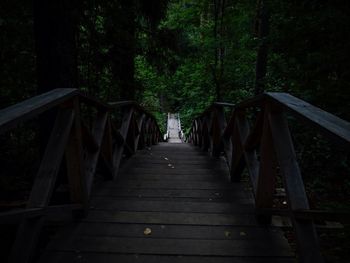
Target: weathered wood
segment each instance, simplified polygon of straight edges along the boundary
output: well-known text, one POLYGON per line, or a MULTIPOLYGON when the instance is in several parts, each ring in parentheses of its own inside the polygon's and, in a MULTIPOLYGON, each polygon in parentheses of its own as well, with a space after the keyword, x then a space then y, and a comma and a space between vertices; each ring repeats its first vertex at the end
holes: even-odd
POLYGON ((272 249, 270 245, 264 242, 251 240, 247 241, 243 240, 237 240, 233 241, 229 240, 202 240, 180 239, 162 239, 140 238, 97 237, 80 236, 70 243, 63 242, 59 244, 52 245, 52 248, 59 249, 65 251, 75 251, 107 253, 118 253, 131 254, 129 253, 146 254, 180 255, 215 256, 246 256, 253 255, 257 257, 276 256, 291 256, 290 252, 284 247, 277 244, 272 249))
POLYGON ((105 134, 105 128, 107 123, 108 117, 108 113, 106 112, 98 112, 94 125, 92 133, 97 144, 98 148, 98 150, 94 152, 87 152, 86 154, 85 165, 86 181, 86 185, 89 196, 91 189, 96 169, 100 154, 101 147, 103 138, 105 134))
POLYGON ((268 98, 285 109, 298 117, 300 117, 309 124, 315 126, 317 130, 323 133, 328 137, 333 138, 338 142, 340 146, 344 146, 344 142, 347 148, 350 143, 350 123, 334 115, 312 105, 289 94, 285 93, 267 93, 268 98))
POLYGON ((0 134, 5 132, 10 129, 14 127, 18 124, 34 117, 48 110, 77 95, 79 92, 75 89, 56 89, 51 91, 29 99, 22 102, 9 107, 0 111, 0 134))
POLYGON ((248 199, 253 197, 249 193, 236 192, 228 190, 211 189, 209 190, 183 189, 121 189, 116 190, 112 188, 106 188, 96 192, 94 196, 102 196, 125 197, 138 197, 140 196, 144 198, 155 197, 161 197, 165 196, 170 199, 179 198, 190 198, 195 200, 198 199, 210 199, 214 201, 219 200, 232 200, 245 198, 248 199))
MULTIPOLYGON (((299 167, 297 161, 291 137, 286 120, 281 111, 275 112, 274 110, 269 116, 269 121, 273 142, 273 146, 276 153, 276 158, 281 171, 287 193, 289 205, 292 210, 301 209, 309 209, 309 206, 299 167)), ((316 231, 313 222, 310 220, 299 220, 295 218, 292 218, 300 257, 303 262, 323 262, 323 259, 320 253, 320 249, 316 231)))
POLYGON ((215 102, 214 105, 215 106, 232 107, 231 108, 235 107, 235 104, 223 102, 215 102))
MULTIPOLYGON (((146 224, 124 224, 102 223, 90 223, 84 222, 79 225, 79 227, 73 229, 73 234, 67 239, 72 239, 78 235, 98 236, 121 237, 135 237, 144 238, 145 236, 143 232, 145 228, 149 227, 154 231, 148 238, 186 239, 227 240, 264 240, 267 242, 276 242, 277 240, 285 244, 286 240, 284 239, 280 229, 272 227, 269 229, 262 227, 254 227, 256 228, 240 226, 216 226, 184 225, 168 225, 146 224), (224 234, 229 231, 230 235, 224 234), (247 235, 242 235, 241 232, 243 232, 247 235)), ((58 239, 65 241, 68 237, 64 236, 58 239)))
POLYGON ((145 181, 139 180, 133 180, 126 177, 125 180, 120 179, 117 185, 111 185, 105 182, 103 185, 104 188, 112 188, 118 191, 117 189, 161 189, 166 190, 164 189, 173 190, 179 189, 186 190, 184 189, 193 190, 222 190, 241 191, 241 185, 229 184, 227 182, 217 181, 219 182, 197 181, 198 180, 192 181, 188 180, 180 181, 182 180, 172 181, 170 185, 169 182, 165 181, 165 180, 150 182, 146 180, 145 181))
POLYGON ((27 208, 23 210, 0 215, 0 222, 21 221, 17 233, 17 237, 11 253, 10 262, 25 262, 29 261, 34 250, 42 227, 46 219, 51 217, 53 213, 59 213, 64 210, 69 212, 87 207, 89 195, 99 159, 103 160, 111 172, 117 173, 123 152, 135 153, 139 139, 144 137, 141 133, 145 132, 143 122, 147 117, 149 125, 148 130, 149 144, 156 144, 160 139, 160 130, 153 116, 135 102, 119 103, 119 105, 108 105, 81 93, 74 89, 56 89, 0 111, 0 133, 5 132, 19 124, 37 116, 54 107, 58 107, 58 114, 42 161, 29 198, 27 208), (64 153, 65 153, 67 169, 61 171, 67 171, 70 192, 73 205, 58 207, 48 207, 54 188, 64 153), (89 107, 94 106, 97 110, 97 116, 91 132, 87 127, 81 124, 79 111, 82 103, 89 107), (123 107, 124 114, 120 130, 112 133, 110 118, 110 110, 116 107, 123 107), (136 121, 135 114, 142 117, 136 121), (84 157, 82 150, 86 150, 84 157), (132 142, 129 146, 126 141, 132 142))
POLYGON ((124 149, 125 143, 127 136, 128 131, 133 114, 133 108, 123 109, 123 114, 121 127, 119 130, 120 135, 122 140, 117 141, 115 144, 113 152, 113 169, 114 173, 113 178, 116 178, 117 176, 121 160, 124 149))
POLYGON ((109 174, 104 176, 107 178, 112 179, 114 171, 113 170, 113 143, 112 128, 111 121, 110 117, 109 117, 106 124, 105 131, 101 147, 101 154, 106 166, 107 166, 109 174))
POLYGON ((280 216, 293 217, 297 219, 308 220, 328 221, 343 222, 349 222, 350 220, 350 213, 345 212, 329 211, 312 210, 306 209, 308 210, 300 209, 296 210, 284 209, 268 208, 264 208, 262 209, 256 209, 257 214, 268 215, 276 215, 280 216))
POLYGON ((182 213, 178 212, 174 213, 170 212, 139 212, 117 211, 112 211, 94 210, 89 213, 87 218, 83 219, 84 222, 99 222, 122 223, 134 223, 157 224, 196 225, 216 225, 229 226, 233 225, 248 226, 253 226, 257 225, 257 222, 253 216, 248 214, 244 215, 217 214, 199 213, 182 213))
POLYGON ((70 132, 72 127, 75 114, 72 109, 64 109, 64 108, 59 111, 48 143, 37 175, 35 179, 34 183, 28 203, 28 207, 45 207, 48 203, 53 190, 56 179, 57 174, 59 170, 63 156, 66 144, 67 144, 70 132))
MULTIPOLYGON (((222 149, 225 153, 232 177, 238 181, 240 174, 245 166, 250 176, 256 197, 257 215, 261 214, 270 217, 271 213, 261 213, 261 210, 267 211, 272 210, 272 199, 274 195, 274 184, 277 168, 282 175, 287 192, 286 196, 291 210, 284 212, 286 216, 291 218, 296 235, 301 262, 322 262, 316 232, 312 221, 318 213, 322 219, 322 213, 310 212, 304 187, 297 162, 293 146, 286 121, 282 115, 282 109, 315 128, 329 138, 334 140, 347 150, 350 142, 350 123, 290 95, 283 93, 265 93, 236 105, 230 119, 221 138, 224 145, 222 149), (257 120, 251 132, 249 132, 249 125, 247 121, 247 115, 238 113, 248 109, 252 109, 252 116, 257 120), (265 112, 267 106, 272 108, 273 114, 265 112), (260 150, 260 163, 256 150, 260 150)), ((189 136, 190 140, 194 145, 198 144, 195 137, 198 133, 196 121, 207 116, 213 116, 217 110, 213 104, 195 120, 189 136)), ((209 118, 214 122, 209 133, 209 140, 218 141, 218 134, 220 130, 218 126, 216 116, 209 118)))
POLYGON ((197 213, 232 214, 254 214, 254 207, 253 203, 239 203, 236 199, 235 203, 225 202, 202 201, 194 200, 189 201, 177 200, 155 200, 149 201, 144 198, 140 198, 137 200, 124 199, 112 199, 108 197, 99 197, 97 196, 92 199, 91 205, 91 209, 102 210, 132 211, 137 212, 168 212, 197 213))
POLYGON ((145 114, 141 114, 141 116, 137 119, 136 124, 136 135, 134 141, 134 150, 136 153, 137 149, 140 149, 139 144, 140 139, 142 136, 141 131, 142 133, 142 128, 144 120, 145 120, 146 116, 145 114))
MULTIPOLYGON (((62 108, 58 112, 54 126, 37 175, 28 201, 27 208, 44 208, 47 206, 53 191, 56 180, 57 174, 59 170, 64 153, 66 143, 67 143, 74 118, 74 110, 62 108)), ((22 221, 17 231, 16 239, 13 246, 10 257, 9 262, 26 262, 30 260, 38 239, 39 234, 44 222, 43 216, 38 218, 29 218, 22 221), (17 252, 21 250, 21 254, 17 252)))
MULTIPOLYGON (((273 202, 273 196, 275 189, 275 183, 277 174, 276 169, 275 153, 272 146, 273 142, 272 136, 269 124, 269 109, 265 109, 265 115, 260 150, 260 165, 255 198, 256 206, 258 208, 272 208, 273 202)), ((270 223, 271 219, 271 216, 264 216, 263 220, 270 223)))
POLYGON ((73 125, 65 151, 67 169, 67 173, 69 184, 70 196, 73 203, 81 203, 86 210, 88 201, 88 193, 86 183, 86 174, 84 169, 83 150, 83 144, 81 123, 80 116, 79 101, 75 98, 74 105, 75 115, 75 119, 73 125))
MULTIPOLYGON (((44 263, 48 262, 53 263, 63 262, 68 263, 74 263, 78 260, 88 263, 102 262, 107 263, 123 262, 124 263, 133 263, 137 262, 158 263, 160 262, 165 263, 184 263, 184 257, 176 255, 143 255, 131 254, 127 255, 123 254, 107 253, 99 253, 67 252, 69 251, 62 252, 58 252, 52 251, 51 253, 47 253, 47 255, 41 259, 40 263, 44 263)), ((207 256, 191 256, 186 258, 186 263, 233 263, 231 262, 240 263, 295 263, 295 259, 291 257, 266 257, 262 258, 250 257, 228 257, 219 256, 221 257, 207 256)))
MULTIPOLYGON (((246 193, 241 184, 229 185, 227 175, 227 167, 223 166, 215 170, 207 167, 198 169, 198 175, 186 174, 184 169, 172 169, 172 174, 163 173, 154 168, 140 175, 144 170, 137 159, 130 158, 127 165, 123 167, 118 181, 101 183, 95 191, 90 204, 90 213, 82 222, 67 229, 65 234, 53 241, 47 249, 46 261, 52 261, 50 248, 56 251, 82 251, 79 253, 102 253, 122 254, 131 253, 151 255, 164 255, 182 256, 182 262, 189 262, 193 258, 203 254, 214 258, 228 256, 233 260, 242 256, 250 258, 253 254, 256 259, 269 255, 272 263, 276 256, 291 257, 286 239, 276 228, 265 226, 259 226, 255 218, 255 211, 251 195, 246 193), (234 202, 224 200, 225 195, 233 197, 234 202), (129 171, 129 167, 133 167, 133 175, 129 171), (145 231, 149 228, 151 233, 147 235, 145 231), (157 175, 157 180, 152 182, 153 177, 157 175), (175 178, 181 178, 181 180, 169 180, 175 178), (222 176, 217 174, 222 169, 222 176), (148 173, 153 170, 156 174, 148 173), (139 181, 141 175, 143 180, 139 181)), ((150 156, 150 152, 160 152, 166 156, 169 152, 177 151, 181 155, 181 149, 196 149, 187 146, 161 144, 149 150, 145 150, 137 153, 136 157, 147 155, 146 161, 160 158, 155 154, 150 156)), ((162 166, 160 162, 153 162, 155 168, 162 166)), ((217 163, 222 163, 222 159, 211 159, 217 163)), ((210 159, 207 157, 202 159, 202 163, 210 159)), ((192 172, 192 168, 186 171, 192 172)))

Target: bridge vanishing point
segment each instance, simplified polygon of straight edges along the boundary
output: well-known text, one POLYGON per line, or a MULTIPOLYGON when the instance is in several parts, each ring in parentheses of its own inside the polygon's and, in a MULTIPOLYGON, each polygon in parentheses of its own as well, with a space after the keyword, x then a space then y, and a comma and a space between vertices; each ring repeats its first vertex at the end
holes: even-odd
POLYGON ((53 109, 57 112, 52 131, 28 200, 25 208, 0 213, 0 224, 18 224, 17 233, 8 262, 105 262, 220 263, 242 262, 252 263, 323 262, 314 219, 335 218, 334 214, 310 209, 285 115, 289 114, 318 130, 342 147, 348 147, 350 140, 350 123, 285 93, 267 93, 237 105, 216 102, 194 121, 185 143, 180 140, 176 114, 169 114, 169 142, 163 142, 159 128, 153 116, 142 107, 133 102, 119 102, 107 104, 85 95, 74 89, 57 89, 25 101, 0 111, 0 134, 6 134, 16 127, 53 109), (58 187, 60 175, 66 177, 67 193, 71 199, 68 203, 52 204, 51 199, 58 187), (291 248, 281 228, 282 226, 294 231, 296 250, 291 248), (278 196, 284 200, 286 207, 275 207, 272 200, 278 196), (43 240, 43 229, 54 229, 53 234, 43 240), (232 112, 227 120, 225 108, 232 112), (276 177, 281 178, 283 186, 278 185, 276 177), (245 170, 248 180, 242 176, 245 170))

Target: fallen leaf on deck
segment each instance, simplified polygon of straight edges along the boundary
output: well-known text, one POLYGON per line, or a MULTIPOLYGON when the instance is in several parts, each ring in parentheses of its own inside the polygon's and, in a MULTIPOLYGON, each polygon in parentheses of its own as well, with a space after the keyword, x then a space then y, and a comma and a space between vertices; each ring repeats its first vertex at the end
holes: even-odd
POLYGON ((145 228, 144 231, 144 235, 150 235, 152 232, 151 228, 145 228))
POLYGON ((240 232, 240 236, 245 236, 248 235, 244 232, 240 232))

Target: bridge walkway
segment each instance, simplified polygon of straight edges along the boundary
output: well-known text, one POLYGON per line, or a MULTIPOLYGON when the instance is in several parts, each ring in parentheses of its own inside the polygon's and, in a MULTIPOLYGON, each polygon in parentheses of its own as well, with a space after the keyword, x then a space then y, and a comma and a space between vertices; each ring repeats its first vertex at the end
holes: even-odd
POLYGON ((260 263, 295 262, 291 249, 279 228, 271 226, 259 225, 254 215, 254 203, 251 191, 245 183, 229 183, 227 165, 223 159, 212 157, 187 143, 178 144, 160 143, 159 145, 137 152, 121 169, 118 179, 97 184, 92 194, 88 217, 77 223, 64 226, 51 241, 44 252, 40 262, 84 262, 89 263, 102 262, 106 263, 113 262, 147 262, 218 263, 239 262, 260 263))

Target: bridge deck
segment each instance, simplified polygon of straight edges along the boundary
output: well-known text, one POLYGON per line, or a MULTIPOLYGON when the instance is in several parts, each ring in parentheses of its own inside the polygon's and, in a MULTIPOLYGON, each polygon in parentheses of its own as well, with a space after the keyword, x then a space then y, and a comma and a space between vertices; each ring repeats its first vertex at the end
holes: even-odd
POLYGON ((88 217, 78 223, 67 226, 54 237, 47 247, 40 262, 86 262, 90 263, 101 262, 107 263, 112 262, 162 262, 202 263, 255 262, 295 262, 287 242, 278 228, 262 226, 255 221, 252 195, 245 189, 243 184, 228 184, 227 167, 223 160, 211 158, 188 144, 172 144, 162 143, 149 150, 140 151, 124 165, 117 181, 106 182, 96 187, 91 202, 91 207, 88 217))

